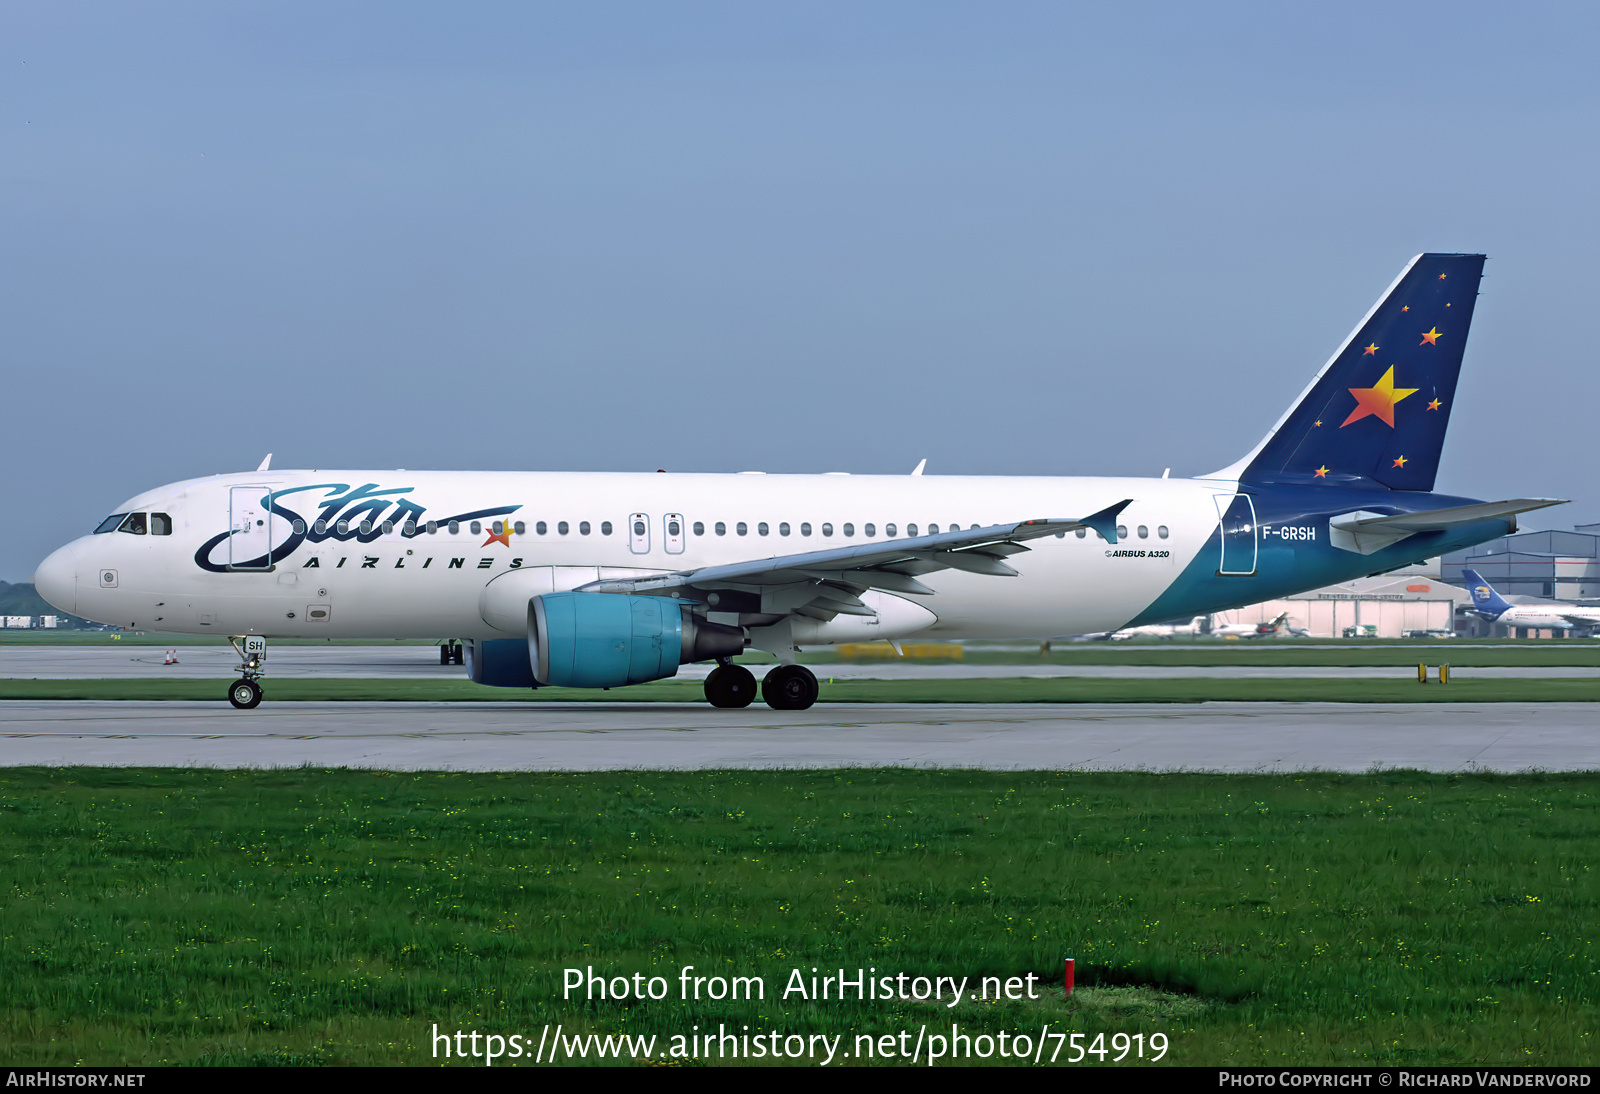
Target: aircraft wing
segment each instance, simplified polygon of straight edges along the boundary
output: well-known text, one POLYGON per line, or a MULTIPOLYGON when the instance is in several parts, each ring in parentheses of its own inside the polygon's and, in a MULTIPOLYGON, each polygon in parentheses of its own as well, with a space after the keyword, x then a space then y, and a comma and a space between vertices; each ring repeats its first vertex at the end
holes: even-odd
POLYGON ((916 579, 923 574, 950 569, 994 576, 1017 576, 1005 558, 1029 550, 1025 541, 1087 528, 1096 531, 1111 543, 1117 542, 1116 518, 1132 499, 1126 499, 1088 516, 1074 519, 1040 519, 765 558, 637 578, 605 579, 582 586, 579 591, 673 596, 704 601, 722 610, 786 615, 793 613, 825 620, 840 614, 871 616, 876 614, 858 595, 869 588, 903 594, 930 595, 935 591, 916 579))
POLYGON ((1585 615, 1573 613, 1557 613, 1575 628, 1593 628, 1600 627, 1600 619, 1593 615, 1585 615))
POLYGON ((1335 547, 1364 554, 1371 554, 1418 532, 1449 530, 1464 524, 1522 513, 1554 505, 1565 504, 1566 500, 1534 498, 1490 502, 1410 513, 1388 514, 1359 510, 1330 518, 1330 540, 1335 547))

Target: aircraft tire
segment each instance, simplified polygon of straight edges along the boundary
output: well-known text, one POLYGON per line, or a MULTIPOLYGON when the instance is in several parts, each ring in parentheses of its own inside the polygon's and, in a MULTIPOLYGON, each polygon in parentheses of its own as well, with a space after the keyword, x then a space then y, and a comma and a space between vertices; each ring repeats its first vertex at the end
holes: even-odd
POLYGON ((819 694, 819 686, 815 676, 809 669, 799 665, 781 665, 769 672, 762 683, 763 700, 772 708, 782 710, 806 710, 815 703, 819 694))
POLYGON ((707 699, 714 707, 732 709, 747 707, 754 699, 757 692, 756 680, 751 672, 741 666, 728 664, 720 666, 712 671, 705 680, 704 688, 707 699))
POLYGON ((262 688, 252 680, 241 678, 230 686, 229 699, 234 707, 240 709, 252 709, 260 704, 262 697, 262 688))

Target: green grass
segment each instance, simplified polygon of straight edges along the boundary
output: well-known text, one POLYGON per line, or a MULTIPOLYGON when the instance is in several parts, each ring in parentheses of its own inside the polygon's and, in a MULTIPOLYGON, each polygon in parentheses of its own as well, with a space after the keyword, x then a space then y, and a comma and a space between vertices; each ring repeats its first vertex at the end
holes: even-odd
MULTIPOLYGON (((1456 674, 1449 685, 1420 685, 1415 680, 1310 678, 1263 679, 1214 677, 1167 679, 1046 678, 898 680, 829 680, 825 666, 817 666, 824 702, 919 703, 1090 703, 1252 701, 1301 702, 1600 702, 1600 678, 1471 679, 1469 674, 1456 674)), ((266 701, 607 702, 704 702, 700 681, 671 679, 611 690, 544 688, 536 690, 486 687, 455 679, 417 679, 269 678, 262 681, 266 701)), ((0 700, 55 700, 224 701, 229 680, 115 678, 111 679, 0 679, 0 700)))
POLYGON ((541 1027, 668 1036, 723 1024, 796 1033, 888 1033, 958 1020, 964 1029, 1167 1034, 1167 1064, 1590 1064, 1600 1012, 1600 966, 1591 937, 1600 909, 1593 850, 1600 837, 1600 780, 1590 776, 1283 775, 1253 776, 898 771, 504 774, 8 769, 0 775, 0 1050, 9 1065, 213 1063, 429 1064, 431 1027, 536 1036, 541 1027), (942 1008, 902 1001, 813 1003, 777 998, 792 969, 875 968, 881 973, 1059 978, 1062 955, 1077 957, 1080 996, 942 1008), (664 975, 675 991, 661 1003, 562 1000, 562 969, 592 967, 608 975, 664 975), (682 1002, 674 996, 681 967, 765 978, 765 1002, 682 1002))

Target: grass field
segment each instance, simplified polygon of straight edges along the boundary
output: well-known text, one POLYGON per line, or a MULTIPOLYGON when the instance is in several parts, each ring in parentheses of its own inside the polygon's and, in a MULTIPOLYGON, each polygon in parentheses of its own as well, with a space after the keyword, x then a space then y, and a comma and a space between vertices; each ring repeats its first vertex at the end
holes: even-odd
POLYGON ((963 1029, 1167 1035, 1166 1064, 1592 1064, 1600 985, 1591 925, 1600 920, 1600 880, 1591 861, 1600 831, 1600 779, 1584 776, 1214 776, 895 771, 501 775, 13 769, 0 771, 0 1047, 8 1064, 431 1063, 431 1027, 536 1037, 547 1022, 568 1032, 621 1032, 665 1038, 722 1024, 796 1033, 885 1034, 959 1022, 963 1029), (944 1007, 906 1001, 820 1002, 778 998, 792 969, 1039 977, 1056 988, 1041 999, 944 1007), (609 975, 662 975, 674 989, 662 1002, 562 1001, 562 969, 592 967, 609 975), (677 975, 686 964, 703 974, 763 977, 764 1002, 680 1001, 677 975), (1062 956, 1077 957, 1080 992, 1070 1004, 1058 997, 1062 956))
MULTIPOLYGON (((1166 679, 1047 678, 898 680, 828 680, 825 667, 818 668, 824 702, 910 703, 1090 703, 1245 701, 1314 702, 1600 702, 1600 678, 1539 678, 1476 680, 1457 674, 1448 686, 1403 679, 1282 678, 1276 679, 1209 677, 1166 679)), ((464 680, 440 679, 283 678, 262 680, 266 701, 604 702, 705 702, 700 681, 671 679, 611 690, 552 688, 534 690, 484 687, 464 680)), ((226 701, 227 679, 0 679, 0 700, 226 701)))

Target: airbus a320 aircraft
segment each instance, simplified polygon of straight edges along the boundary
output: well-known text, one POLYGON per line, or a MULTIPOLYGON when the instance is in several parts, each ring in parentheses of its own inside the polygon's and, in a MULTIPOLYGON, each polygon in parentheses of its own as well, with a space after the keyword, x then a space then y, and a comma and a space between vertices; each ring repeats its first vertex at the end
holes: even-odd
POLYGON ((268 471, 183 481, 132 497, 89 534, 52 553, 34 575, 39 593, 60 610, 103 622, 181 634, 224 634, 244 643, 244 664, 228 695, 238 708, 257 705, 267 638, 463 637, 470 679, 489 686, 610 688, 673 676, 683 663, 717 660, 704 692, 715 707, 744 707, 758 692, 753 674, 730 659, 749 647, 771 652, 782 662, 763 679, 761 696, 777 709, 806 709, 819 696, 816 678, 795 660, 800 647, 914 636, 1008 640, 1105 631, 1215 612, 1398 567, 1510 533, 1517 513, 1557 503, 1543 498, 1486 502, 1431 493, 1484 261, 1483 255, 1426 254, 1414 258, 1265 438, 1233 466, 1196 479, 901 476, 268 471))

